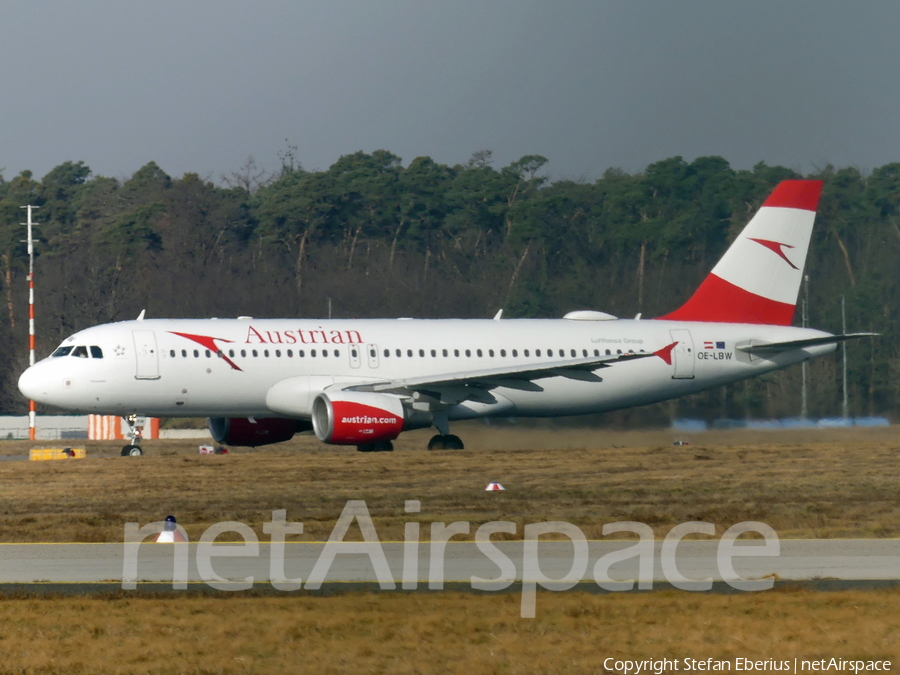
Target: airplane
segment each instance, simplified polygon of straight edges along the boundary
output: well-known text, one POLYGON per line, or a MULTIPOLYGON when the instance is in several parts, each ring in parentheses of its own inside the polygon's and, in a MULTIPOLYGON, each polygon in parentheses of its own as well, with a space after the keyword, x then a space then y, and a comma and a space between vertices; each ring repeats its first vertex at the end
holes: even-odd
POLYGON ((360 452, 390 451, 401 431, 436 427, 427 449, 464 449, 463 440, 449 432, 452 421, 496 417, 554 417, 609 411, 659 402, 779 370, 834 351, 839 342, 871 333, 839 335, 791 325, 823 182, 788 179, 777 186, 699 287, 681 307, 655 319, 621 319, 600 311, 572 311, 560 319, 502 319, 502 310, 492 319, 253 319, 144 319, 105 324, 84 329, 66 338, 50 356, 28 368, 19 378, 19 390, 29 399, 73 412, 123 416, 131 426, 131 443, 122 449, 122 455, 141 455, 138 416, 205 416, 216 442, 234 446, 257 446, 286 441, 299 432, 312 430, 324 444, 355 445, 360 452))

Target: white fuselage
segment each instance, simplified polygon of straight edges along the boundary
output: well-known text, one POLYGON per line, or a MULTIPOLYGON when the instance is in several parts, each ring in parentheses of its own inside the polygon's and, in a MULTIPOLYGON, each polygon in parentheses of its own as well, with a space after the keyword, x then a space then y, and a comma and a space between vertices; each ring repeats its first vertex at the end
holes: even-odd
POLYGON ((153 319, 101 325, 78 332, 65 340, 62 346, 74 348, 66 355, 47 357, 23 373, 19 389, 34 400, 74 412, 125 415, 239 417, 308 417, 314 397, 331 386, 470 372, 632 352, 652 353, 676 341, 670 365, 657 356, 617 363, 595 371, 602 381, 585 381, 563 376, 541 377, 529 388, 501 381, 491 390, 493 402, 464 401, 448 410, 449 420, 486 416, 563 416, 615 410, 670 399, 780 369, 834 351, 834 344, 794 349, 770 356, 753 356, 736 348, 743 345, 800 340, 829 335, 821 331, 784 326, 651 320, 461 320, 153 319), (291 388, 293 399, 288 405, 271 397, 272 386, 291 377, 305 385, 291 388))

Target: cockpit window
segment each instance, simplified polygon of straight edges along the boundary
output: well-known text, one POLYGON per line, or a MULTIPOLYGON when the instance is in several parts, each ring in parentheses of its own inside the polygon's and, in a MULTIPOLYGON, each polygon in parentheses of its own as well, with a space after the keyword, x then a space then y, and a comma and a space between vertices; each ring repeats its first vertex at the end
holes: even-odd
POLYGON ((66 356, 72 351, 73 347, 71 346, 62 346, 57 349, 52 355, 54 357, 59 357, 66 356))
POLYGON ((76 346, 73 350, 71 354, 73 356, 83 358, 88 358, 88 352, 86 346, 76 346))
POLYGON ((102 349, 98 346, 90 346, 90 352, 92 358, 103 358, 103 354, 102 349))

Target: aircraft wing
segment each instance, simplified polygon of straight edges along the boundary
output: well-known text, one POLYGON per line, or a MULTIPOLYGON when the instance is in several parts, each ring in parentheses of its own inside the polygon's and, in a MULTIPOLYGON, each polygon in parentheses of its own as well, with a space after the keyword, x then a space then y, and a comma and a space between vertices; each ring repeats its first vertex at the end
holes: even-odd
POLYGON ((878 333, 850 333, 852 334, 834 335, 824 337, 764 344, 746 345, 742 345, 736 346, 736 349, 753 355, 771 355, 795 349, 801 349, 805 347, 809 347, 842 342, 844 341, 866 337, 878 336, 878 333))
POLYGON ((532 391, 544 390, 534 381, 550 377, 564 377, 574 380, 597 382, 603 381, 594 371, 624 362, 658 356, 670 364, 672 348, 678 343, 673 343, 660 350, 652 353, 640 352, 598 357, 591 357, 533 364, 528 364, 427 376, 351 385, 342 388, 350 390, 406 394, 416 392, 439 394, 443 391, 453 389, 457 394, 451 398, 462 400, 468 399, 482 400, 484 390, 500 387, 506 387, 532 391), (464 395, 459 391, 463 388, 468 391, 464 395))

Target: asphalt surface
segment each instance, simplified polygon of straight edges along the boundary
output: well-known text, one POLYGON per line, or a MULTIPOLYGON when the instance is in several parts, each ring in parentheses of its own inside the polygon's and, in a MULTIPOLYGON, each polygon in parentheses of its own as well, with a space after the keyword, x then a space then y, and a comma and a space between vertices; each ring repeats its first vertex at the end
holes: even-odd
POLYGON ((278 561, 277 547, 261 542, 256 550, 237 544, 140 544, 0 544, 0 592, 26 592, 38 589, 65 592, 95 592, 115 590, 165 589, 260 590, 280 591, 365 588, 429 591, 445 589, 502 590, 530 582, 555 590, 592 588, 600 592, 668 588, 721 591, 765 590, 774 584, 799 583, 822 588, 876 587, 900 585, 900 540, 781 540, 775 555, 763 555, 763 540, 736 543, 731 572, 717 541, 686 540, 664 553, 660 540, 644 549, 644 555, 613 561, 616 551, 635 553, 633 541, 588 541, 585 555, 576 556, 572 543, 566 541, 492 542, 491 558, 473 542, 447 542, 443 554, 426 541, 403 549, 405 544, 394 542, 369 545, 368 554, 355 543, 286 543, 283 550, 283 566, 278 561), (286 583, 277 579, 300 579, 300 583, 286 583), (178 568, 178 559, 187 563, 178 568))

